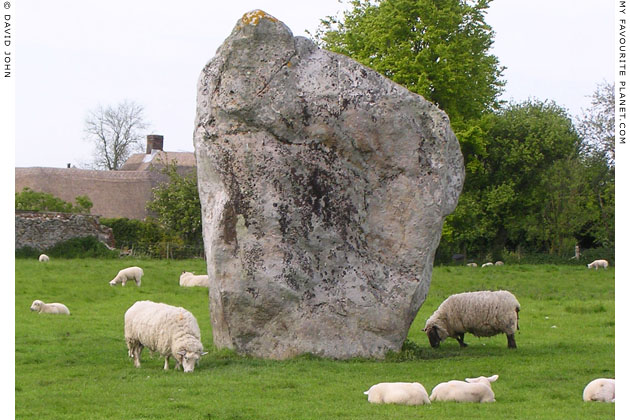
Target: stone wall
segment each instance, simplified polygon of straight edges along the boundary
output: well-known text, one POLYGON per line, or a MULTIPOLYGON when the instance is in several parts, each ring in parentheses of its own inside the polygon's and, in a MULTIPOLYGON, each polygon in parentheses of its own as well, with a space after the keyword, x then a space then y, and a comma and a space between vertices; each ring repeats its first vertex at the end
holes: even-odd
POLYGON ((49 248, 60 242, 79 237, 93 236, 110 247, 115 246, 113 233, 111 228, 101 225, 97 216, 82 214, 47 212, 30 212, 16 211, 15 218, 15 248, 18 249, 27 246, 40 250, 49 248))

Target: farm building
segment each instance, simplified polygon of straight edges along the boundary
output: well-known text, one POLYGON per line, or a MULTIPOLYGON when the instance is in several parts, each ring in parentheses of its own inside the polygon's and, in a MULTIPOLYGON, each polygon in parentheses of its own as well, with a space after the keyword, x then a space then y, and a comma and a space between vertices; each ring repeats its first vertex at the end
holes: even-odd
POLYGON ((196 167, 194 152, 163 152, 163 135, 148 135, 146 153, 133 154, 118 171, 95 170, 72 168, 55 168, 41 167, 15 168, 15 191, 20 192, 26 187, 38 192, 49 193, 68 202, 74 202, 76 197, 82 195, 88 196, 93 203, 91 214, 107 218, 122 217, 143 220, 148 214, 145 204, 152 199, 152 189, 168 178, 158 170, 166 164, 176 161, 179 173, 188 173, 196 167))

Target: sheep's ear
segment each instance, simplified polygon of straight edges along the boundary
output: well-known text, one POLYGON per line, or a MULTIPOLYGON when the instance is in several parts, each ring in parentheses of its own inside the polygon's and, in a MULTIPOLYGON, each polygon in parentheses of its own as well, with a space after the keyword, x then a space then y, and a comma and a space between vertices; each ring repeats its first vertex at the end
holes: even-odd
POLYGON ((183 356, 187 353, 186 352, 185 350, 181 350, 176 354, 183 356))
POLYGON ((486 378, 489 380, 487 381, 493 382, 497 380, 499 376, 499 375, 494 374, 496 375, 493 375, 493 376, 486 378))
POLYGON ((202 356, 203 356, 209 353, 207 352, 203 352, 199 355, 202 356))

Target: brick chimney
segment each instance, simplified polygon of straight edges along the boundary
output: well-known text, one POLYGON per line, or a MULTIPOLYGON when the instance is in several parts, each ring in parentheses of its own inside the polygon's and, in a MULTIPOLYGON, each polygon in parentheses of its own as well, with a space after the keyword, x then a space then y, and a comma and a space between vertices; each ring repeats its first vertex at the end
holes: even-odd
POLYGON ((158 150, 162 151, 163 149, 163 138, 165 138, 161 135, 147 135, 147 143, 146 154, 151 154, 153 150, 158 150))

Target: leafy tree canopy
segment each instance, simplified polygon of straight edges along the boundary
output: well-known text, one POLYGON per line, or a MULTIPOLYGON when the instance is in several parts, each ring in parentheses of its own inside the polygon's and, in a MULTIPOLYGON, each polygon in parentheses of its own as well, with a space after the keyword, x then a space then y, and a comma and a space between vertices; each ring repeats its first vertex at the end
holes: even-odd
POLYGON ((37 192, 27 187, 20 192, 15 194, 15 210, 42 211, 63 212, 72 213, 90 213, 93 203, 87 196, 78 196, 75 198, 77 205, 69 203, 49 193, 37 192))
POLYGON ((202 244, 201 206, 198 192, 196 171, 186 175, 178 174, 176 162, 171 162, 160 171, 168 177, 168 181, 161 184, 153 189, 154 199, 147 204, 147 209, 156 213, 158 222, 168 231, 180 237, 188 244, 202 244))
POLYGON ((485 23, 485 14, 491 0, 464 1, 460 0, 380 0, 351 0, 352 9, 345 12, 342 19, 331 17, 323 20, 315 36, 320 45, 329 50, 347 55, 436 104, 448 114, 452 122, 456 124, 466 120, 480 117, 486 111, 496 109, 504 83, 500 78, 504 69, 500 66, 497 58, 489 53, 494 34, 490 26, 485 23))

